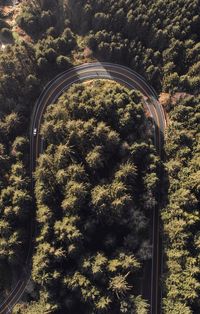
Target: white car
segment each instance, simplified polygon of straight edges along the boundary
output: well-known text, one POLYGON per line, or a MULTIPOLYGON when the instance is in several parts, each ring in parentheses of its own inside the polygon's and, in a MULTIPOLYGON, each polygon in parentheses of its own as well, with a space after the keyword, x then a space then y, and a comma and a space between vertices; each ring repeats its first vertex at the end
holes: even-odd
POLYGON ((33 133, 34 136, 38 135, 37 134, 37 128, 34 128, 33 133))

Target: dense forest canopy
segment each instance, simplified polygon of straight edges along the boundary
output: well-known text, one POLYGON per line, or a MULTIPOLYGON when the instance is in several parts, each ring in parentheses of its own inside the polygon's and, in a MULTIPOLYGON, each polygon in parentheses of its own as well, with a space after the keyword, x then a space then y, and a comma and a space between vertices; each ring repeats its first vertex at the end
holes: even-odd
POLYGON ((92 313, 96 307, 99 312, 114 313, 144 313, 148 312, 148 304, 139 296, 138 287, 145 261, 150 258, 149 216, 159 194, 157 169, 159 162, 150 138, 145 136, 146 132, 151 136, 150 125, 142 109, 140 96, 114 84, 97 82, 90 86, 73 86, 55 105, 50 107, 45 117, 42 133, 46 140, 46 150, 40 158, 36 172, 36 205, 30 189, 29 154, 29 126, 34 105, 46 83, 56 75, 74 65, 95 60, 109 61, 126 65, 144 76, 157 92, 166 92, 163 103, 167 110, 168 128, 165 135, 165 159, 166 177, 162 178, 165 184, 162 210, 164 263, 162 280, 163 314, 188 314, 200 312, 199 293, 200 289, 199 190, 200 171, 199 144, 200 40, 200 0, 170 0, 165 1, 129 0, 27 0, 21 1, 14 19, 14 27, 5 11, 6 0, 0 3, 0 286, 1 296, 11 289, 20 274, 21 266, 26 258, 29 245, 31 219, 36 213, 37 225, 36 249, 32 261, 32 284, 24 298, 25 304, 15 306, 14 313, 53 313, 82 306, 85 313, 92 313), (96 229, 106 235, 96 241, 96 229), (124 218, 123 212, 128 211, 129 221, 124 218), (124 293, 114 290, 120 286, 124 293), (114 151, 116 159, 111 162, 114 151), (109 226, 114 226, 111 233, 109 226))
POLYGON ((199 75, 200 69, 199 49, 200 29, 199 1, 181 0, 169 1, 123 0, 119 1, 109 0, 111 1, 104 0, 100 1, 92 0, 75 1, 69 0, 67 8, 72 27, 77 32, 85 35, 87 43, 97 56, 104 60, 108 60, 126 64, 143 74, 158 90, 173 91, 182 90, 194 93, 199 93, 200 89, 200 79, 199 75))
POLYGON ((148 306, 140 295, 140 287, 143 274, 142 267, 145 261, 151 259, 151 247, 150 243, 152 211, 157 201, 159 180, 157 174, 159 166, 159 160, 156 156, 149 130, 151 123, 145 116, 142 104, 142 98, 137 92, 129 91, 118 84, 107 81, 94 81, 85 84, 72 86, 58 101, 47 109, 41 131, 41 135, 45 138, 45 150, 39 159, 35 175, 36 182, 35 191, 37 206, 37 227, 36 250, 33 260, 32 276, 38 292, 38 302, 27 307, 17 307, 16 311, 31 313, 33 307, 42 309, 44 300, 51 312, 56 313, 67 311, 71 313, 87 313, 107 311, 114 313, 147 312, 148 306))
MULTIPOLYGON (((49 302, 54 304, 56 308, 71 312, 84 313, 107 310, 111 313, 130 312, 137 308, 138 299, 137 295, 139 270, 145 260, 151 257, 149 220, 151 216, 153 197, 156 203, 155 191, 158 184, 157 169, 159 162, 150 144, 151 140, 146 136, 149 126, 143 111, 140 96, 134 92, 129 92, 116 83, 97 81, 83 85, 74 85, 60 99, 58 103, 47 110, 41 132, 46 142, 46 150, 39 160, 39 164, 36 173, 36 193, 38 209, 37 218, 39 225, 39 230, 36 253, 33 260, 33 278, 42 291, 47 290, 49 294, 49 302), (59 291, 54 291, 56 285, 60 287, 59 291), (43 277, 42 273, 48 273, 48 277, 43 277)), ((146 304, 141 298, 141 302, 145 312, 146 304)))
POLYGON ((200 271, 200 253, 199 249, 200 211, 200 147, 199 143, 200 137, 200 97, 188 96, 176 100, 173 108, 170 113, 170 123, 166 139, 166 150, 167 158, 166 167, 168 172, 170 185, 168 193, 168 204, 162 213, 163 224, 164 223, 166 259, 166 275, 165 287, 166 295, 164 302, 165 313, 198 313, 200 309, 199 298, 200 283, 199 279, 200 271))

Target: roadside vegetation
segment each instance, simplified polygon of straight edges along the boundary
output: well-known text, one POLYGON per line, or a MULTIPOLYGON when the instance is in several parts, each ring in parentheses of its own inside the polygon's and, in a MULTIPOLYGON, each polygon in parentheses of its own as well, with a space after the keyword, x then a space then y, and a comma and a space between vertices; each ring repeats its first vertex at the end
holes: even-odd
POLYGON ((189 95, 185 95, 180 98, 176 99, 169 109, 170 122, 168 128, 166 136, 166 157, 167 155, 166 168, 169 179, 168 203, 162 212, 162 216, 164 227, 164 239, 165 258, 164 285, 165 297, 163 301, 165 313, 182 313, 186 314, 198 313, 200 308, 199 299, 200 283, 199 279, 200 271, 200 98, 189 95))
POLYGON ((0 270, 0 293, 1 297, 11 287, 27 254, 30 215, 37 215, 38 230, 36 248, 33 258, 33 291, 24 300, 31 303, 15 306, 15 313, 55 313, 68 308, 74 309, 82 306, 85 312, 102 307, 106 313, 126 313, 147 311, 147 306, 130 279, 141 277, 144 260, 144 251, 149 254, 149 216, 148 203, 154 202, 158 192, 156 175, 152 178, 152 173, 156 172, 158 162, 150 139, 144 136, 148 125, 140 105, 140 96, 115 85, 97 82, 94 86, 75 86, 60 99, 56 107, 50 107, 46 115, 42 131, 47 140, 45 153, 40 159, 36 174, 36 206, 33 203, 29 179, 29 126, 34 105, 45 84, 57 74, 77 63, 94 60, 110 61, 126 65, 145 77, 158 93, 165 92, 169 126, 166 132, 165 149, 166 175, 165 182, 168 192, 163 200, 165 204, 161 214, 164 232, 164 263, 162 283, 163 289, 163 314, 188 314, 200 312, 199 293, 200 289, 199 198, 199 156, 200 30, 199 0, 154 1, 136 0, 109 0, 26 0, 21 2, 16 24, 23 34, 12 32, 0 9, 0 36, 4 37, 7 46, 0 53, 0 270), (125 202, 117 203, 120 209, 116 218, 111 203, 118 199, 118 193, 110 199, 110 191, 116 189, 125 202), (126 292, 118 296, 111 282, 116 277, 123 280, 126 292), (139 217, 143 225, 140 231, 130 227, 129 222, 124 220, 125 206, 134 225, 139 217), (146 150, 147 163, 143 172, 136 156, 137 148, 141 154, 146 150), (133 174, 133 164, 137 171, 129 184, 123 177, 115 177, 119 171, 133 174), (104 143, 97 144, 102 135, 98 128, 98 123, 107 123, 104 143), (135 109, 123 117, 127 101, 135 109), (88 144, 87 127, 94 133, 99 132, 97 138, 91 137, 88 144), (131 133, 133 137, 122 155, 118 156, 131 133), (67 195, 67 190, 82 192, 80 197, 67 195), (131 248, 121 240, 130 233, 131 248), (115 159, 111 162, 110 144, 116 150, 115 159), (130 264, 126 270, 121 266, 128 255, 130 264), (117 103, 108 112, 101 110, 110 103, 117 103), (109 206, 110 212, 98 210, 104 203, 109 206), (109 224, 116 224, 114 235, 109 233, 109 224), (144 183, 140 190, 135 181, 137 177, 144 183), (132 202, 137 208, 135 217, 130 210, 132 202), (135 155, 130 153, 128 146, 136 145, 135 155), (100 235, 105 234, 105 238, 96 239, 96 225, 100 235), (109 269, 112 262, 117 264, 113 273, 109 269), (69 240, 68 229, 74 232, 75 236, 69 240), (118 117, 117 106, 122 109, 122 117, 118 117), (70 127, 74 136, 67 133, 66 124, 70 127), (80 96, 79 101, 73 98, 76 92, 80 96), (140 245, 144 245, 144 249, 138 245, 138 239, 142 240, 140 245), (102 203, 98 194, 106 198, 102 203), (94 107, 89 102, 95 97, 94 107), (132 121, 137 124, 138 129, 134 129, 132 121), (139 113, 140 119, 136 119, 135 112, 139 113), (136 190, 140 195, 139 199, 135 197, 136 190), (83 173, 81 177, 77 177, 77 172, 83 173), (65 300, 66 290, 70 296, 65 300), (129 114, 134 119, 129 123, 129 114), (145 192, 149 183, 149 194, 145 192), (125 163, 128 169, 122 169, 125 163), (107 87, 111 94, 106 94, 107 87), (74 144, 68 147, 71 140, 74 144), (101 274, 106 272, 106 278, 101 274))

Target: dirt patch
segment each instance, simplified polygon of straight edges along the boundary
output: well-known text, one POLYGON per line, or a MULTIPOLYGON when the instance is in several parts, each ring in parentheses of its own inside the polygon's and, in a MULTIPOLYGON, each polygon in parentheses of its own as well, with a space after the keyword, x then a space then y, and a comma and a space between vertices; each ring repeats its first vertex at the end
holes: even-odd
MULTIPOLYGON (((15 39, 17 38, 21 39, 20 38, 26 41, 30 42, 32 41, 30 36, 29 36, 17 25, 16 21, 17 17, 20 13, 21 9, 21 5, 22 5, 24 1, 20 1, 16 4, 14 4, 14 1, 8 1, 8 4, 1 6, 1 10, 5 21, 10 27, 10 29, 12 32, 16 34, 15 39)), ((8 43, 4 42, 2 43, 6 44, 8 43)))
POLYGON ((189 94, 181 92, 178 92, 172 95, 168 93, 161 93, 159 97, 159 101, 161 105, 162 105, 166 112, 169 112, 176 103, 183 98, 186 98, 184 97, 189 96, 189 94))
POLYGON ((88 63, 97 61, 92 55, 88 55, 86 54, 85 56, 85 50, 79 48, 79 49, 76 50, 72 52, 72 60, 73 64, 78 65, 84 63, 88 63))
POLYGON ((172 95, 168 93, 161 93, 159 97, 159 103, 163 106, 165 114, 167 125, 169 124, 169 113, 172 109, 177 103, 178 102, 182 99, 188 96, 189 96, 189 94, 181 92, 178 92, 172 95))
POLYGON ((10 5, 5 5, 1 7, 2 14, 4 17, 7 23, 13 23, 13 19, 15 12, 19 10, 19 5, 15 5, 9 4, 10 5))

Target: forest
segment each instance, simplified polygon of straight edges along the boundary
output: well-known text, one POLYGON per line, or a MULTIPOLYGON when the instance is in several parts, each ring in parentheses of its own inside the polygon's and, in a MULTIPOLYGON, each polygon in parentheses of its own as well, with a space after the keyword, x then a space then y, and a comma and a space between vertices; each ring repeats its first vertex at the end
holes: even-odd
POLYGON ((24 0, 18 5, 19 11, 15 19, 17 33, 5 18, 4 10, 5 0, 0 5, 0 42, 6 45, 0 49, 0 301, 4 299, 7 293, 19 276, 26 259, 30 238, 30 217, 35 217, 36 225, 35 249, 32 258, 31 283, 23 298, 23 303, 16 304, 12 312, 17 314, 50 313, 132 313, 145 314, 149 312, 149 305, 141 295, 142 274, 147 260, 151 258, 150 232, 152 204, 157 204, 160 192, 163 198, 161 213, 163 244, 162 295, 162 314, 191 314, 200 312, 199 294, 200 290, 200 223, 199 219, 200 173, 200 30, 199 0, 118 0, 24 0), (39 159, 35 174, 35 195, 31 192, 29 160, 29 141, 31 117, 35 103, 47 82, 58 74, 74 65, 96 60, 113 62, 125 65, 141 74, 155 89, 158 95, 165 96, 162 103, 166 110, 168 126, 165 135, 164 151, 165 183, 164 191, 160 191, 158 169, 161 163, 152 142, 151 123, 143 111, 141 95, 136 92, 130 92, 117 84, 104 81, 96 81, 90 85, 75 85, 60 98, 57 103, 49 107, 45 115, 41 132, 45 139, 45 150, 39 159))
POLYGON ((90 313, 94 311, 109 311, 109 313, 129 313, 130 309, 139 312, 139 306, 144 312, 147 305, 136 294, 140 289, 138 281, 141 276, 141 268, 143 262, 151 257, 151 250, 149 238, 150 230, 148 223, 151 217, 152 203, 152 198, 156 199, 156 188, 159 182, 157 175, 157 170, 159 163, 149 139, 145 137, 149 127, 144 115, 139 95, 134 92, 130 92, 114 83, 95 81, 90 85, 74 85, 62 96, 56 106, 49 107, 45 115, 41 133, 46 140, 46 148, 38 162, 38 167, 35 174, 36 180, 35 190, 38 212, 37 211, 38 231, 36 252, 33 259, 33 279, 39 287, 40 293, 48 292, 47 302, 56 309, 73 313, 90 313), (56 292, 55 286, 61 287, 56 292))

